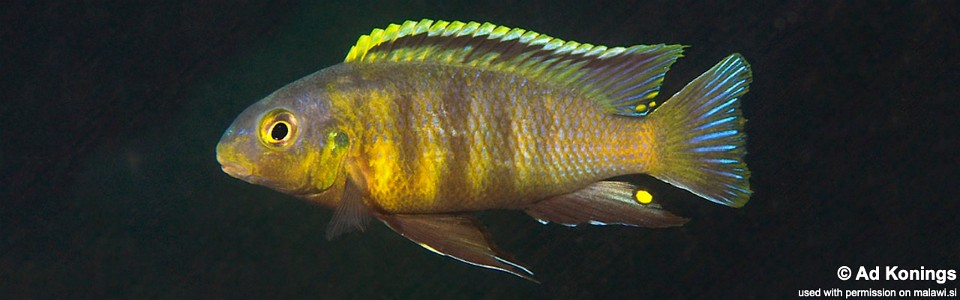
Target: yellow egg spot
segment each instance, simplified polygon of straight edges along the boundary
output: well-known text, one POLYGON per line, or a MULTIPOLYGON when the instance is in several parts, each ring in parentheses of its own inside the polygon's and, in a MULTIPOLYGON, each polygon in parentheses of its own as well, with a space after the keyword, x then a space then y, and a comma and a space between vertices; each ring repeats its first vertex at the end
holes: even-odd
POLYGON ((639 190, 635 193, 635 197, 638 202, 642 204, 648 204, 652 203, 653 197, 650 193, 644 190, 639 190))
POLYGON ((643 104, 640 104, 636 106, 635 110, 638 112, 643 112, 647 110, 647 106, 643 104))
POLYGON ((656 106, 658 104, 654 101, 651 101, 649 104, 649 105, 651 108, 656 106))
POLYGON ((650 99, 656 97, 658 95, 659 91, 653 91, 645 96, 644 99, 650 99))

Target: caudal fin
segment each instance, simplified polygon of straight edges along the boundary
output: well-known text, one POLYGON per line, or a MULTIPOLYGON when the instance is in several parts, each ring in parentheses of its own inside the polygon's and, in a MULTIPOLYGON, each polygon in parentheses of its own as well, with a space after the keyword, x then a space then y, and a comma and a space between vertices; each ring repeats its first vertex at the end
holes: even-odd
POLYGON ((750 67, 741 54, 732 54, 695 79, 674 95, 648 117, 662 133, 658 166, 650 170, 650 174, 673 185, 690 191, 711 201, 733 207, 741 207, 747 203, 752 192, 749 187, 749 171, 744 161, 746 136, 743 130, 746 120, 741 113, 739 97, 745 94, 752 79, 750 67))

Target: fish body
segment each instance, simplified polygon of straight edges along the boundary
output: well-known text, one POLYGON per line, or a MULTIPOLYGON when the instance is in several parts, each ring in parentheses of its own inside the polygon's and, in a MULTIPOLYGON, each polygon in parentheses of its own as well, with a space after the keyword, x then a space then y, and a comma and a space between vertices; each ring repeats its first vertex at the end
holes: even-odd
POLYGON ((444 213, 503 208, 519 208, 548 196, 569 193, 597 181, 623 174, 643 173, 652 162, 650 152, 654 150, 653 131, 640 119, 606 113, 602 108, 565 87, 530 80, 514 74, 488 71, 474 67, 430 66, 387 63, 375 65, 343 65, 344 73, 356 74, 360 92, 346 99, 336 114, 342 124, 350 124, 348 130, 357 141, 357 150, 346 162, 354 172, 351 176, 365 181, 370 198, 378 209, 391 213, 444 213))
POLYGON ((378 29, 360 39, 341 64, 318 71, 279 90, 245 110, 225 133, 217 147, 218 160, 229 175, 336 209, 327 233, 329 237, 363 226, 372 217, 429 250, 476 265, 501 270, 532 280, 531 272, 495 248, 480 225, 469 213, 489 209, 520 209, 543 222, 567 224, 616 224, 651 227, 679 226, 687 221, 641 199, 636 185, 605 180, 620 175, 647 173, 712 201, 734 207, 743 206, 749 198, 749 173, 743 160, 745 137, 738 98, 746 92, 751 79, 749 66, 739 54, 730 55, 651 112, 665 72, 681 55, 683 45, 643 45, 611 48, 564 41, 534 32, 488 24, 424 20, 378 29))

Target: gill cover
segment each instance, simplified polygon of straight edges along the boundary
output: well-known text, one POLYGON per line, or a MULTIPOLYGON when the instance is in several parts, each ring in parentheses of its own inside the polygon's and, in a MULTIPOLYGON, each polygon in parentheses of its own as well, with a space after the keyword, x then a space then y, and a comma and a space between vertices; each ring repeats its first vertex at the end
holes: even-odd
POLYGON ((316 184, 316 188, 321 191, 326 191, 335 184, 339 176, 345 176, 342 171, 342 164, 345 159, 349 145, 349 138, 346 133, 334 129, 326 134, 317 158, 317 166, 314 170, 314 176, 316 184))
MULTIPOLYGON (((320 192, 328 190, 337 182, 337 178, 342 174, 341 167, 349 146, 349 137, 344 133, 338 130, 328 130, 326 134, 321 136, 320 148, 312 155, 307 154, 308 160, 300 162, 311 167, 314 186, 320 192)), ((286 109, 275 109, 264 114, 259 124, 257 132, 259 141, 271 151, 310 151, 308 143, 299 145, 305 149, 287 149, 296 143, 300 136, 301 127, 296 115, 286 109)))

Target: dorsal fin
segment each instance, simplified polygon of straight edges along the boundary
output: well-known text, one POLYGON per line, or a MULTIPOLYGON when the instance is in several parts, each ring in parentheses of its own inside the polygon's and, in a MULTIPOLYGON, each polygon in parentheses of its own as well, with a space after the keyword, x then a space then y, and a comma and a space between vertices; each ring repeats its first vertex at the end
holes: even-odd
POLYGON ((489 23, 436 21, 425 19, 420 21, 407 21, 401 25, 392 24, 383 29, 375 29, 368 35, 361 36, 345 58, 346 63, 402 62, 431 63, 476 67, 487 70, 515 73, 531 79, 561 85, 572 85, 590 99, 595 99, 612 112, 635 115, 638 104, 657 95, 665 72, 681 55, 684 45, 639 45, 628 47, 611 47, 566 41, 523 29, 500 26, 489 23))

